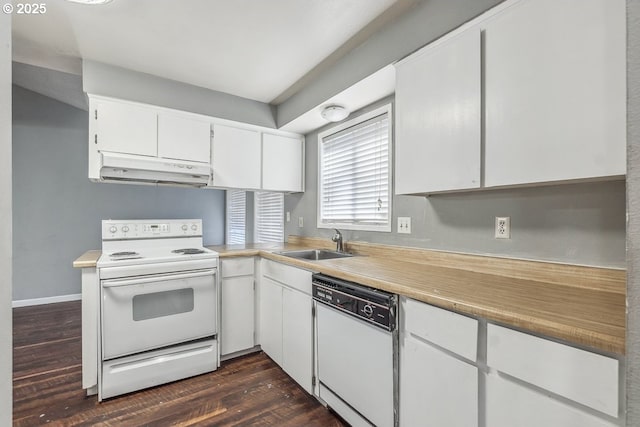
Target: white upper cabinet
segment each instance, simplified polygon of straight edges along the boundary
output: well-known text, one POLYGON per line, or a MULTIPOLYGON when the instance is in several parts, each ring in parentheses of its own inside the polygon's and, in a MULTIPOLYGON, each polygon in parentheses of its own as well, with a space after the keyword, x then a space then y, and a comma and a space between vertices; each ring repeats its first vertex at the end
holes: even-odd
POLYGON ((526 0, 511 6, 488 21, 485 26, 486 144, 486 168, 485 183, 487 187, 625 175, 626 128, 625 0, 526 0))
POLYGON ((181 115, 162 112, 158 114, 158 157, 170 159, 186 160, 206 163, 210 163, 211 131, 211 127, 210 122, 202 119, 197 119, 181 115))
POLYGON ((476 188, 480 187, 481 141, 481 43, 480 29, 476 27, 422 50, 397 66, 396 99, 396 139, 395 194, 425 193, 476 188))
POLYGON ((93 124, 89 143, 91 148, 103 151, 151 156, 157 156, 157 114, 152 108, 124 102, 99 99, 91 102, 91 116, 90 123, 93 124))
MULTIPOLYGON (((211 187, 282 192, 304 192, 304 136, 264 127, 129 101, 88 94, 90 102, 89 139, 89 178, 96 181, 101 180, 100 169, 102 162, 101 152, 109 152, 191 162, 190 167, 207 169, 211 164, 212 177, 207 186, 211 187)), ((144 182, 154 181, 152 176, 144 182)))
POLYGON ((217 187, 234 188, 253 190, 261 188, 261 137, 260 132, 256 130, 246 129, 218 124, 214 124, 213 129, 214 134, 212 148, 213 185, 217 187))
POLYGON ((302 138, 298 138, 267 133, 263 133, 262 154, 262 189, 269 191, 303 192, 303 167, 304 157, 303 142, 302 138))
POLYGON ((565 182, 625 176, 626 170, 626 29, 624 0, 512 0, 504 3, 456 31, 425 47, 397 65, 396 101, 395 194, 423 194, 480 188, 565 182))

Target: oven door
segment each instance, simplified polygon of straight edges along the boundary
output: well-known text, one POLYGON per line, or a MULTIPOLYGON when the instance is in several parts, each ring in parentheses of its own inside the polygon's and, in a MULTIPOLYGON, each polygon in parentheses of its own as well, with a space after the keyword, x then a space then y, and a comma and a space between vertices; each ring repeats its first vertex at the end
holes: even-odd
POLYGON ((101 281, 102 297, 102 341, 103 361, 114 358, 174 344, 215 335, 217 331, 215 268, 199 271, 154 275, 101 281))

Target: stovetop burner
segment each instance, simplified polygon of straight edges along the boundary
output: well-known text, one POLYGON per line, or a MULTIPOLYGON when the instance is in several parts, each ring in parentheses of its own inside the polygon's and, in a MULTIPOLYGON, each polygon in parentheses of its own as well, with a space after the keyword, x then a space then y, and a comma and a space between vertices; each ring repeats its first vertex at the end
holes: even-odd
POLYGON ((205 253, 205 250, 197 248, 185 248, 183 249, 177 249, 172 251, 172 253, 188 255, 199 254, 205 253))
POLYGON ((131 251, 119 251, 121 252, 116 252, 109 255, 110 259, 114 261, 126 260, 135 259, 139 259, 143 257, 137 252, 131 251))
POLYGON ((112 257, 117 257, 130 256, 134 256, 139 255, 139 253, 132 251, 123 251, 119 252, 116 252, 109 255, 112 257))

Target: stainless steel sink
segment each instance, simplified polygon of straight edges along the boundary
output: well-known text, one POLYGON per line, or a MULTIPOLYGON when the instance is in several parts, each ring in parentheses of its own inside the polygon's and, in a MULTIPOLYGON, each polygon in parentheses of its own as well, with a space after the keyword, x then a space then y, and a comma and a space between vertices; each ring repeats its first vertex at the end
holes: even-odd
POLYGON ((333 259, 340 258, 351 257, 354 255, 346 253, 328 250, 316 249, 309 250, 302 250, 286 251, 278 252, 277 254, 293 258, 299 259, 312 260, 312 261, 333 259))

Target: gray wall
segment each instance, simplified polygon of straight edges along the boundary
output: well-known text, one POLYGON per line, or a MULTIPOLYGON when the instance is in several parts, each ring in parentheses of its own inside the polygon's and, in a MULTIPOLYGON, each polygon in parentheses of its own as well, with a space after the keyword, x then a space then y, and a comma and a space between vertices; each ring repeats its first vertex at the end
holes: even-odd
MULTIPOLYGON (((392 210, 393 220, 391 233, 353 231, 343 231, 345 240, 364 241, 450 251, 603 266, 625 267, 625 181, 609 182, 551 186, 545 187, 484 191, 432 196, 428 198, 415 196, 394 196, 392 210), (507 240, 494 240, 494 216, 511 216, 512 239, 507 240), (412 220, 412 235, 396 234, 398 216, 410 216, 412 220)), ((291 222, 285 224, 285 235, 295 234, 330 238, 332 230, 316 228, 317 190, 317 135, 328 127, 306 135, 306 193, 285 196, 285 211, 291 211, 291 222), (304 228, 298 228, 298 216, 304 216, 304 228)), ((354 114, 350 118, 393 100, 391 96, 354 114)))
POLYGON ((14 271, 13 300, 19 300, 80 293, 80 271, 71 267, 72 261, 88 249, 100 249, 100 223, 101 219, 202 218, 205 244, 221 244, 224 240, 224 191, 217 190, 93 183, 87 179, 87 163, 88 117, 86 112, 13 85, 13 210, 14 216, 13 267, 14 271))
POLYGON ((86 93, 107 96, 135 101, 232 120, 273 128, 275 127, 274 111, 270 105, 256 101, 163 78, 117 67, 90 60, 83 60, 83 88, 86 93))
POLYGON ((11 426, 12 412, 12 312, 11 308, 12 254, 11 240, 12 228, 11 223, 12 219, 11 156, 11 113, 12 109, 11 102, 11 15, 5 14, 0 14, 0 426, 11 426))
POLYGON ((422 0, 413 8, 390 24, 371 36, 366 41, 343 57, 309 84, 278 106, 277 117, 278 128, 282 126, 371 74, 400 59, 475 17, 504 0, 422 0))
POLYGON ((627 29, 628 33, 627 48, 628 121, 627 178, 628 222, 627 227, 627 278, 627 304, 628 308, 627 321, 627 359, 626 368, 627 382, 626 386, 628 415, 627 420, 627 426, 631 427, 640 425, 640 2, 636 0, 627 0, 627 29))

